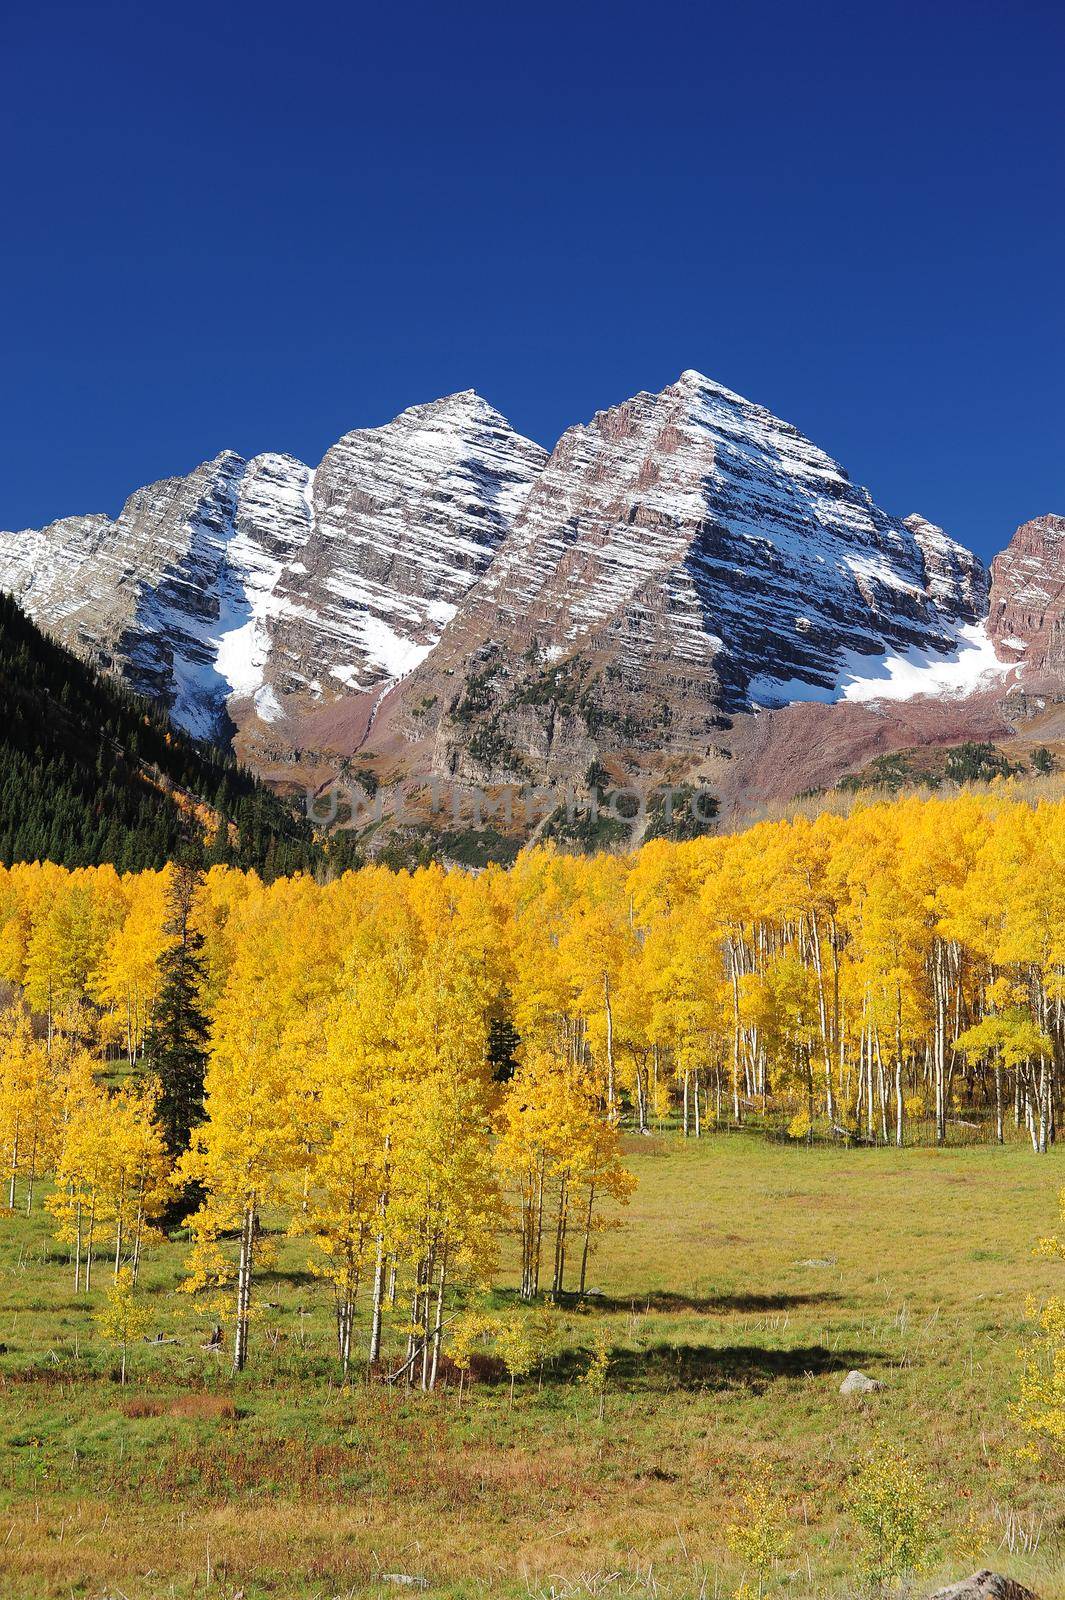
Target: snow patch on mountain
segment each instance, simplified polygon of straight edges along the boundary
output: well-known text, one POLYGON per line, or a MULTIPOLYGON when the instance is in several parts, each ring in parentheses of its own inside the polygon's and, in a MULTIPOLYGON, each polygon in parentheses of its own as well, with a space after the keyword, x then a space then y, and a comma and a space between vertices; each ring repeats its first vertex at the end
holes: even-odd
POLYGON ((370 668, 380 669, 388 679, 396 681, 406 676, 429 654, 435 641, 418 643, 400 634, 382 617, 367 612, 363 618, 362 633, 364 647, 370 668))
POLYGON ((812 701, 826 704, 839 702, 904 701, 923 695, 962 697, 989 686, 1010 673, 1014 663, 999 661, 985 622, 958 625, 952 650, 944 652, 915 646, 904 652, 890 652, 874 658, 850 650, 840 662, 836 682, 829 686, 793 679, 782 680, 764 676, 752 679, 748 689, 753 703, 763 708, 778 708, 787 704, 812 701))
POLYGON ((887 654, 877 662, 875 671, 869 672, 869 662, 852 659, 847 663, 842 676, 842 699, 850 701, 903 700, 926 694, 960 697, 972 693, 1007 675, 1012 669, 1012 664, 999 661, 985 622, 958 626, 955 650, 946 654, 914 648, 903 654, 887 654))

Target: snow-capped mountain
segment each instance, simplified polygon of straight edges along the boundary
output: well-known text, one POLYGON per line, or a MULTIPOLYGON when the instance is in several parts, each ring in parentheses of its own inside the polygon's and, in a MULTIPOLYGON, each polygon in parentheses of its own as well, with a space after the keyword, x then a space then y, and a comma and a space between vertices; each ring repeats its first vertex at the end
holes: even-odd
POLYGON ((266 724, 283 716, 291 703, 305 707, 343 694, 378 695, 428 653, 470 586, 487 567, 547 455, 469 391, 406 411, 385 427, 354 431, 329 450, 316 472, 289 456, 265 453, 247 462, 228 451, 183 477, 148 486, 131 496, 114 522, 103 516, 68 518, 39 531, 0 534, 0 586, 13 592, 34 620, 168 704, 178 724, 211 738, 254 712, 266 724))
MULTIPOLYGON (((998 699, 1028 681, 1061 688, 1063 518, 1027 523, 988 574, 966 547, 920 516, 893 517, 794 426, 691 370, 658 394, 643 393, 566 432, 549 457, 471 390, 407 410, 389 424, 346 434, 313 470, 287 454, 264 454, 247 461, 231 453, 133 494, 117 516, 68 517, 42 530, 0 535, 0 581, 41 625, 168 704, 180 725, 207 737, 237 737, 242 755, 268 772, 292 763, 328 773, 356 750, 396 771, 463 773, 471 777, 580 776, 601 756, 621 769, 689 770, 693 763, 731 759, 724 732, 734 723, 763 729, 754 742, 769 761, 771 719, 813 701, 820 730, 862 723, 866 749, 892 742, 885 708, 998 699)), ((894 713, 909 730, 925 713, 894 713)))
POLYGON ((605 748, 696 753, 714 739, 724 715, 803 700, 885 697, 927 689, 966 688, 999 667, 985 631, 988 577, 976 557, 923 518, 892 518, 827 455, 787 422, 690 370, 660 394, 642 394, 565 433, 517 516, 512 533, 432 654, 404 689, 411 707, 430 701, 441 709, 436 735, 437 763, 444 769, 515 771, 533 751, 541 763, 558 751, 565 766, 605 748))

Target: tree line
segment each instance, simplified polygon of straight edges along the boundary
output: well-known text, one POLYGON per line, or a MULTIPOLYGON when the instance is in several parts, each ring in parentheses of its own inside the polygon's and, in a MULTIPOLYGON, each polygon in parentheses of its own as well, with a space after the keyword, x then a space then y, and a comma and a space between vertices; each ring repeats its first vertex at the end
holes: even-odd
POLYGON ((959 1119, 1047 1151, 1060 1126, 1065 983, 1065 805, 965 795, 859 806, 853 813, 762 824, 738 835, 678 843, 656 840, 631 857, 567 857, 548 847, 525 850, 510 870, 360 869, 323 884, 304 874, 274 880, 220 866, 135 873, 38 865, 0 869, 0 1149, 12 1209, 44 1190, 79 1293, 90 1290, 94 1259, 135 1276, 146 1239, 182 1218, 189 1228, 187 1289, 232 1330, 234 1365, 247 1362, 257 1277, 271 1257, 264 1212, 300 1239, 335 1304, 338 1357, 346 1369, 357 1353, 377 1366, 387 1319, 407 1332, 400 1374, 432 1388, 457 1310, 493 1280, 502 1239, 512 1237, 522 1299, 584 1291, 595 1238, 632 1191, 621 1136, 673 1122, 690 1138, 722 1126, 768 1125, 793 1138, 904 1145, 926 1128, 941 1143, 959 1119))
POLYGON ((256 870, 268 878, 299 871, 342 870, 357 856, 349 834, 339 834, 326 847, 301 813, 241 768, 228 750, 190 738, 171 724, 164 708, 141 697, 116 678, 106 676, 39 631, 10 596, 0 593, 0 699, 5 711, 0 733, 0 861, 6 864, 46 859, 71 867, 111 863, 121 872, 160 867, 177 855, 192 852, 209 864, 225 864, 256 870))

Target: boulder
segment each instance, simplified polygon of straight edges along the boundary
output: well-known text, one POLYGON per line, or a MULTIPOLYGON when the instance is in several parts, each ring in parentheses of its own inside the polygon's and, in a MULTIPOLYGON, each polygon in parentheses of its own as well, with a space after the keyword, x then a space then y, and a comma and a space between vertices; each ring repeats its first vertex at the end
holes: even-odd
POLYGON ((1037 1596, 1030 1590, 1016 1581, 988 1570, 983 1570, 958 1583, 939 1589, 930 1600, 1038 1600, 1037 1596))
POLYGON ((881 1391, 885 1385, 879 1380, 870 1378, 859 1370, 852 1370, 846 1376, 840 1386, 840 1394, 845 1395, 866 1394, 881 1391))

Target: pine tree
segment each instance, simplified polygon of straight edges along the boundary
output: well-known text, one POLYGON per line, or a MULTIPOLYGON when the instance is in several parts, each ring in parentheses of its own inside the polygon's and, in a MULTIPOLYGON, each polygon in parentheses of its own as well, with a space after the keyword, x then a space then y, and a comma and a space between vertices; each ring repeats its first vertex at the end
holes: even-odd
POLYGON ((194 900, 204 878, 199 869, 186 863, 175 863, 170 872, 165 929, 169 942, 159 958, 160 990, 145 1052, 147 1062, 162 1086, 157 1112, 168 1154, 176 1158, 189 1148, 192 1131, 204 1118, 204 1080, 206 1064, 207 1023, 200 1005, 204 981, 203 938, 193 921, 194 900))

